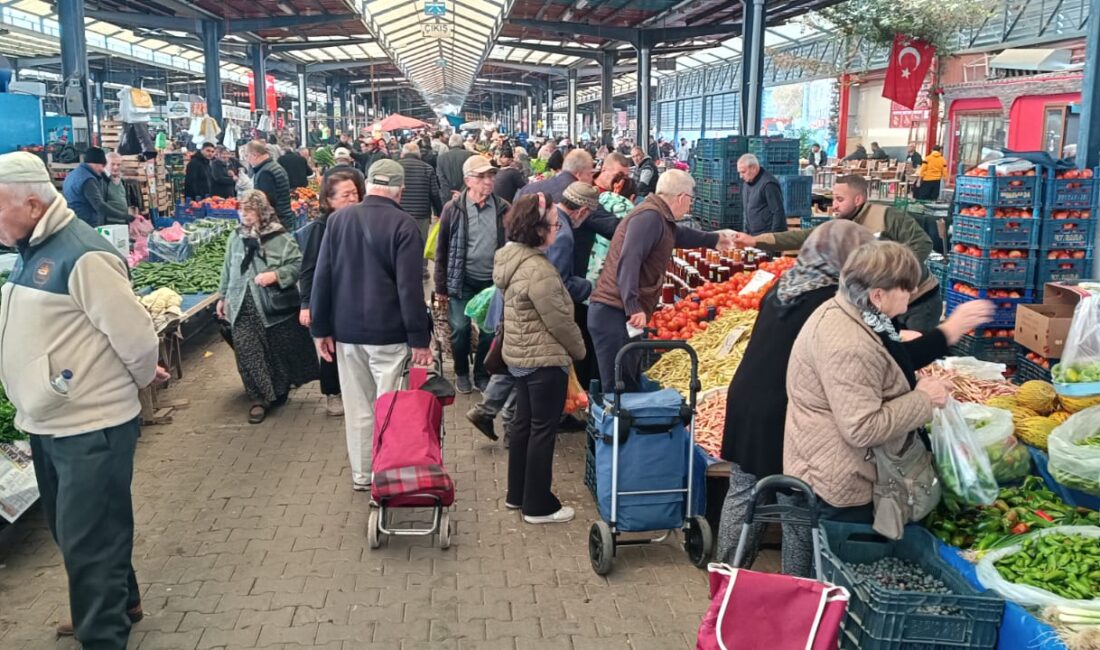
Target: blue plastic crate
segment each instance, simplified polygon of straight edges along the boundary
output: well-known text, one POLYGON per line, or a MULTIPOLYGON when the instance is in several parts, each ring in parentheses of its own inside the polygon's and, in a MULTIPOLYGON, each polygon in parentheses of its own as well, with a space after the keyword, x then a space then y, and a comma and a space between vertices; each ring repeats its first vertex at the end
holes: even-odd
MULTIPOLYGON (((1079 178, 1075 179, 1055 178, 1053 170, 1045 170, 1043 206, 1047 209, 1063 208, 1078 209, 1091 209, 1097 206, 1097 178, 1083 179, 1079 178)), ((1100 170, 1094 170, 1095 177, 1100 170)))
POLYGON ((711 179, 703 179, 696 182, 695 193, 696 200, 726 204, 741 203, 741 184, 739 181, 729 182, 718 181, 711 179))
POLYGON ((935 259, 929 258, 924 262, 931 275, 936 278, 939 284, 939 290, 941 303, 947 300, 948 277, 948 262, 946 258, 941 258, 935 259))
POLYGON ((950 256, 949 275, 978 288, 1011 288, 1032 286, 1036 258, 991 259, 974 257, 953 252, 950 256))
POLYGON ((1004 600, 991 591, 980 591, 971 586, 962 575, 939 557, 934 536, 919 525, 906 526, 902 540, 892 541, 878 535, 869 524, 852 524, 824 520, 819 523, 825 539, 821 551, 823 576, 826 582, 846 588, 850 594, 849 606, 842 627, 840 647, 845 650, 902 650, 992 649, 996 647, 998 631, 1004 612, 1004 600), (887 557, 894 557, 916 564, 925 572, 945 583, 950 594, 937 594, 889 589, 855 573, 851 565, 872 563, 887 557), (928 608, 945 608, 956 612, 951 614, 932 613, 928 608))
POLYGON ((1041 233, 1039 241, 1039 247, 1045 250, 1086 249, 1091 247, 1094 241, 1096 228, 1096 220, 1087 218, 1080 219, 1043 219, 1041 226, 1041 233))
POLYGON ((992 301, 996 308, 993 319, 987 324, 991 327, 1015 327, 1017 306, 1021 304, 1032 304, 1034 292, 1030 289, 1018 288, 1017 291, 1021 294, 1021 298, 995 298, 989 297, 989 290, 980 289, 977 296, 971 296, 954 290, 955 279, 949 279, 947 293, 947 312, 948 316, 960 305, 966 302, 980 299, 992 301))
POLYGON ((812 208, 812 190, 813 180, 812 176, 792 175, 777 176, 783 198, 783 203, 787 215, 795 215, 809 212, 812 208))
POLYGON ((1051 251, 1040 251, 1035 278, 1036 285, 1041 295, 1042 289, 1047 282, 1056 282, 1069 281, 1088 278, 1092 267, 1092 251, 1088 250, 1085 258, 1079 259, 1047 259, 1047 254, 1051 251))
POLYGON ((185 203, 180 203, 175 206, 175 214, 176 218, 182 218, 186 217, 192 219, 205 217, 207 213, 207 207, 205 204, 201 204, 197 207, 192 207, 185 203))
POLYGON ((971 356, 980 360, 1012 366, 1016 365, 1018 347, 1012 335, 1006 336, 986 336, 985 333, 996 328, 980 328, 975 330, 975 335, 968 334, 961 337, 954 347, 954 353, 958 356, 971 356))
POLYGON ((801 229, 805 230, 812 229, 829 221, 833 218, 828 215, 821 215, 821 216, 810 214, 801 217, 800 224, 801 229))
POLYGON ((238 219, 239 215, 239 211, 235 209, 217 209, 208 207, 206 211, 206 216, 211 218, 234 219, 238 219))
POLYGON ((698 140, 693 153, 698 157, 707 158, 736 158, 748 151, 748 136, 729 136, 724 138, 709 138, 698 140))
POLYGON ((693 159, 691 167, 692 176, 698 180, 707 179, 718 181, 735 181, 739 179, 736 166, 736 159, 708 159, 697 156, 693 159))
MULTIPOLYGON (((1049 383, 1052 379, 1051 372, 1048 368, 1043 367, 1032 360, 1027 358, 1027 354, 1032 352, 1027 349, 1019 346, 1017 352, 1016 369, 1016 373, 1013 377, 1014 382, 1020 384, 1032 380, 1038 380, 1045 381, 1049 383)), ((1047 359, 1048 364, 1052 366, 1058 362, 1058 359, 1047 359)))
POLYGON ((743 230, 743 217, 739 214, 725 215, 714 217, 696 217, 700 227, 702 230, 711 232, 724 229, 743 230))
POLYGON ((1000 248, 1033 249, 1038 247, 1040 228, 1040 220, 1033 218, 1025 219, 955 216, 952 222, 951 239, 953 243, 961 243, 986 248, 1000 248))
POLYGON ((1032 207, 1038 204, 1037 178, 1033 176, 1006 176, 996 177, 992 175, 995 169, 991 169, 991 176, 985 177, 960 175, 956 177, 955 200, 959 202, 986 206, 1015 207, 1032 207))

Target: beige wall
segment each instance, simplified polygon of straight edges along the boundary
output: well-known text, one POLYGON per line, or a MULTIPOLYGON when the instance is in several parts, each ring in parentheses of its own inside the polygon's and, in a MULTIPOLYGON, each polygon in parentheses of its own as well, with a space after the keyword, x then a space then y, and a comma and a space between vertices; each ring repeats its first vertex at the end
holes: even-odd
POLYGON ((904 147, 908 144, 909 128, 893 129, 889 127, 891 100, 882 97, 883 85, 881 81, 864 83, 851 89, 851 101, 852 113, 849 120, 849 131, 847 143, 847 152, 853 152, 857 144, 863 144, 869 151, 871 141, 877 141, 883 148, 904 147))

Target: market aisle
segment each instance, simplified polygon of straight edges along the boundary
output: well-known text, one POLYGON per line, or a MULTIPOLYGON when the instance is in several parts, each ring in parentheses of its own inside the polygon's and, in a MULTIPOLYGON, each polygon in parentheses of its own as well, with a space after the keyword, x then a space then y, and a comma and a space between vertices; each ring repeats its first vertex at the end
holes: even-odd
MULTIPOLYGON (((584 486, 584 433, 561 435, 554 481, 561 499, 577 508, 578 518, 569 524, 537 527, 522 524, 518 515, 504 509, 505 452, 472 429, 463 416, 471 397, 462 395, 446 412, 447 463, 458 486, 452 547, 447 552, 431 547, 428 538, 394 540, 375 552, 366 547, 367 493, 352 493, 341 419, 326 417, 315 385, 295 392, 290 403, 258 427, 245 423, 247 407, 231 353, 211 327, 185 351, 185 378, 167 391, 167 397, 191 399, 171 425, 146 428, 138 449, 134 486, 137 532, 134 563, 143 588, 146 619, 133 629, 131 648, 188 648, 315 647, 355 649, 476 648, 480 650, 649 648, 660 650, 694 647, 694 634, 707 600, 706 578, 674 543, 622 552, 609 578, 595 576, 587 558, 587 531, 597 512, 584 486)), ((53 625, 68 614, 65 574, 38 507, 15 526, 0 530, 0 648, 76 648, 75 642, 54 640, 53 625)))

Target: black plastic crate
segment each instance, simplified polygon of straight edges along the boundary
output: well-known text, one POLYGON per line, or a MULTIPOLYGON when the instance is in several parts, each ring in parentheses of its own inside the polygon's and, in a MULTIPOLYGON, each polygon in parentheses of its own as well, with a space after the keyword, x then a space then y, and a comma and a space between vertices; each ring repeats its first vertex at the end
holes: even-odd
POLYGON ((1076 280, 1088 278, 1092 267, 1092 251, 1074 250, 1076 251, 1040 251, 1036 270, 1035 281, 1041 297, 1042 289, 1047 282, 1059 282, 1076 280), (1085 258, 1059 259, 1047 259, 1051 253, 1068 253, 1086 253, 1085 258))
POLYGON ((695 196, 696 200, 719 203, 728 205, 741 202, 741 185, 740 181, 728 182, 723 182, 710 179, 697 180, 695 188, 695 196))
POLYGON ((1096 221, 1090 218, 1068 219, 1048 219, 1043 220, 1041 224, 1041 233, 1039 241, 1039 247, 1044 250, 1087 249, 1093 245, 1096 227, 1096 221))
MULTIPOLYGON (((950 257, 949 276, 980 288, 1009 288, 1030 286, 1034 279, 1035 258, 1031 257, 1024 258, 992 259, 985 257, 978 257, 957 253, 951 253, 950 257)), ((1029 254, 1033 251, 1021 251, 1029 254)), ((988 255, 988 250, 982 252, 988 255)))
POLYGON ((941 650, 965 648, 991 650, 996 647, 999 629, 1004 610, 1004 601, 991 591, 979 592, 961 575, 937 555, 934 536, 918 525, 907 526, 902 540, 891 541, 875 533, 870 525, 824 521, 820 523, 825 540, 822 549, 822 569, 825 582, 846 588, 850 593, 849 607, 842 626, 841 648, 864 650, 941 650), (887 589, 855 574, 850 565, 872 563, 887 557, 894 557, 911 562, 941 581, 951 590, 952 594, 931 594, 887 589), (958 614, 931 613, 928 608, 949 608, 958 614))
MULTIPOLYGON (((1017 306, 1021 304, 1029 304, 1033 302, 1033 291, 1028 288, 1016 288, 1015 291, 1020 294, 1020 298, 990 297, 990 290, 979 289, 977 297, 955 290, 955 279, 949 277, 947 284, 946 312, 949 316, 957 307, 966 302, 979 299, 992 301, 996 308, 993 319, 987 324, 991 327, 1014 327, 1016 319, 1017 306)), ((1002 290, 1014 290, 1010 288, 1002 290)))
MULTIPOLYGON (((1013 381, 1019 385, 1027 381, 1036 380, 1051 382, 1052 380, 1051 372, 1049 368, 1045 368, 1026 356, 1032 352, 1021 346, 1018 346, 1016 365, 1016 373, 1013 377, 1013 381)), ((1046 359, 1046 361, 1051 367, 1060 361, 1057 359, 1046 359)))
POLYGON ((991 207, 997 206, 1008 207, 1033 207, 1039 205, 1037 176, 995 176, 996 168, 990 168, 990 176, 968 176, 961 174, 956 177, 955 200, 961 203, 974 204, 991 207))
POLYGON ((1056 178, 1054 170, 1045 170, 1043 205, 1046 209, 1064 208, 1091 209, 1097 206, 1097 182, 1096 178, 1097 170, 1093 170, 1093 178, 1056 178))
POLYGON ((952 222, 951 239, 952 243, 961 243, 986 248, 1034 249, 1038 247, 1041 222, 1036 218, 1019 219, 960 216, 955 216, 952 222))
POLYGON ((698 140, 694 151, 694 155, 704 158, 736 158, 748 152, 748 136, 729 136, 724 138, 709 138, 698 140))
POLYGON ((812 190, 813 180, 812 176, 792 175, 777 176, 783 199, 783 204, 787 215, 798 215, 812 211, 812 190))
POLYGON ((954 347, 954 355, 959 356, 971 356, 984 361, 1012 366, 1016 364, 1018 347, 1015 341, 1011 328, 980 328, 975 330, 975 334, 968 334, 961 337, 954 347), (996 331, 1001 332, 1008 331, 1007 336, 988 336, 987 334, 996 331))

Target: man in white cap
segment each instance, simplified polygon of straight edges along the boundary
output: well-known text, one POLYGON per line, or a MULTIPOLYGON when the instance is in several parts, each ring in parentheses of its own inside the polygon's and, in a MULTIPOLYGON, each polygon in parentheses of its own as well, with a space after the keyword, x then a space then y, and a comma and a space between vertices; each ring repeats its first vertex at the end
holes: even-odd
MULTIPOLYGON (((2 290, 3 309, 0 316, 0 380, 16 410, 15 426, 29 434, 35 473, 49 529, 61 551, 68 576, 70 605, 76 638, 87 648, 126 648, 131 624, 142 618, 140 595, 131 562, 134 529, 131 487, 134 453, 140 427, 139 389, 168 376, 158 365, 158 340, 149 315, 132 294, 126 263, 107 240, 78 218, 54 188, 43 162, 31 153, 0 154, 0 244, 18 249, 19 258, 2 290)), ((73 625, 64 622, 57 631, 72 634, 73 625)))
MULTIPOLYGON (((478 293, 492 285, 492 274, 495 252, 505 244, 503 218, 509 207, 508 202, 492 194, 496 170, 487 158, 474 154, 463 163, 463 175, 467 189, 445 205, 441 215, 434 271, 436 301, 448 305, 448 314, 451 327, 457 390, 462 393, 472 392, 469 363, 471 330, 471 320, 465 313, 466 303, 478 293)), ((484 359, 492 339, 492 332, 481 332, 474 356, 474 381, 481 391, 488 385, 489 375, 484 368, 484 359)))

